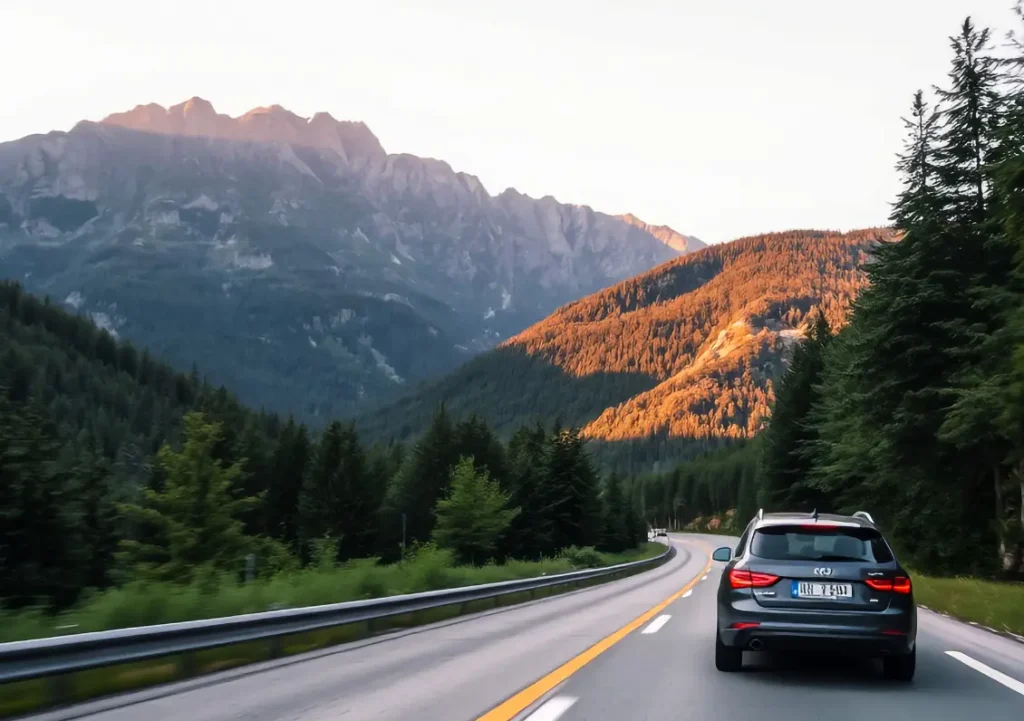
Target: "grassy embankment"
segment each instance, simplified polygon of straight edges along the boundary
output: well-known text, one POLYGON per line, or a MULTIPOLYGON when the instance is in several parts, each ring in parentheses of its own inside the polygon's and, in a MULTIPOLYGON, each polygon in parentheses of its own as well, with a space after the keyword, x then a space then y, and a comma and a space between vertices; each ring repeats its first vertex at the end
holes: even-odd
MULTIPOLYGON (((310 569, 244 584, 226 583, 205 590, 198 585, 136 584, 98 594, 57 617, 37 610, 0 614, 0 642, 225 616, 362 599, 557 574, 588 567, 612 565, 656 556, 666 549, 661 543, 646 543, 633 550, 618 554, 597 553, 589 549, 569 550, 557 558, 531 562, 518 561, 476 567, 454 566, 448 553, 429 549, 400 564, 381 566, 361 560, 339 568, 310 569)), ((384 631, 415 626, 499 606, 505 606, 570 590, 566 587, 506 596, 500 599, 456 605, 369 623, 352 624, 285 637, 275 646, 265 642, 255 642, 88 671, 66 676, 0 685, 0 717, 24 713, 55 703, 78 701, 356 640, 384 631)), ((605 578, 581 585, 590 585, 609 580, 605 578)))

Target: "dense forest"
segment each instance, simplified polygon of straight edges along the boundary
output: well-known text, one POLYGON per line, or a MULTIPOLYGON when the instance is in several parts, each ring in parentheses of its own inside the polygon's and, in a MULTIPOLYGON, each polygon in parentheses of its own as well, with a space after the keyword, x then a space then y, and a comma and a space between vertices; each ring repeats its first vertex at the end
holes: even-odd
POLYGON ((438 402, 445 402, 456 413, 477 413, 501 434, 509 434, 521 424, 558 417, 581 428, 603 464, 627 473, 649 470, 653 465, 702 453, 730 439, 750 437, 760 429, 772 399, 772 379, 778 376, 793 342, 800 336, 812 312, 821 309, 833 325, 841 326, 851 301, 867 282, 862 267, 871 246, 894 239, 888 228, 841 233, 824 231, 794 231, 756 236, 706 248, 566 306, 495 349, 471 361, 454 374, 356 422, 367 438, 413 437, 425 426, 438 402))
POLYGON ((88 592, 137 579, 190 582, 207 574, 269 573, 306 564, 371 557, 391 562, 418 545, 439 544, 465 563, 548 556, 568 547, 628 548, 644 536, 644 522, 676 526, 713 514, 741 527, 758 509, 870 510, 914 568, 939 573, 1022 574, 1024 562, 1024 44, 1014 39, 1011 57, 996 58, 989 33, 966 21, 951 42, 954 62, 934 106, 918 91, 906 119, 907 143, 897 162, 904 185, 892 212, 893 231, 774 234, 707 249, 569 306, 411 401, 356 424, 333 421, 317 434, 292 418, 244 408, 226 388, 210 386, 197 370, 184 374, 10 282, 0 287, 0 598, 13 608, 38 603, 64 608, 88 592), (675 468, 638 471, 642 464, 670 457, 679 437, 694 444, 675 468), (587 445, 604 455, 613 472, 601 478, 587 445), (364 443, 385 436, 387 422, 402 441, 364 443))
POLYGON ((459 562, 478 564, 494 559, 550 557, 569 547, 622 551, 646 537, 645 526, 627 488, 616 476, 600 479, 576 430, 551 425, 520 428, 506 446, 476 417, 454 420, 441 406, 426 431, 414 444, 363 445, 353 427, 334 421, 317 435, 293 419, 246 409, 225 389, 209 386, 197 372, 181 374, 92 324, 23 291, 16 283, 0 284, 0 557, 0 599, 12 607, 41 603, 64 608, 86 592, 141 579, 188 582, 208 574, 274 573, 327 557, 336 561, 372 557, 391 562, 418 545, 433 543, 452 551, 459 562))
POLYGON ((848 323, 837 329, 833 318, 817 316, 806 341, 798 346, 779 386, 767 429, 747 449, 722 451, 733 461, 732 471, 710 456, 643 482, 649 509, 652 496, 659 499, 658 513, 689 518, 738 506, 733 526, 745 524, 758 504, 768 509, 871 511, 915 568, 941 573, 1024 574, 1024 42, 1011 35, 1013 55, 997 58, 989 33, 966 20, 951 42, 954 61, 933 105, 916 92, 906 124, 906 147, 897 162, 904 184, 891 218, 902 235, 900 242, 876 245, 865 268, 870 284, 855 301, 848 323), (718 474, 715 482, 682 481, 694 469, 718 474))

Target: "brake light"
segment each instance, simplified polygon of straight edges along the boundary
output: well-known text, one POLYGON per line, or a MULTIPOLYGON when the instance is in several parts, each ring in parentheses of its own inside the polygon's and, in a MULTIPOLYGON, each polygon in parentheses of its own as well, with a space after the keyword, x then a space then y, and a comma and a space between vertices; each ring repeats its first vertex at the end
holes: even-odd
POLYGON ((730 625, 730 629, 740 630, 754 628, 761 626, 758 622, 736 622, 730 625))
POLYGON ((882 630, 883 635, 894 636, 907 636, 906 632, 901 631, 897 630, 882 630))
POLYGON ((865 582, 869 587, 877 591, 893 591, 893 581, 890 579, 867 579, 865 582))
POLYGON ((729 573, 730 584, 732 588, 761 588, 770 586, 776 583, 780 577, 771 574, 754 572, 744 569, 739 569, 733 568, 729 573))
POLYGON ((868 579, 864 582, 871 588, 878 591, 893 592, 903 594, 910 594, 912 589, 911 581, 908 577, 902 576, 898 576, 893 579, 868 579))
POLYGON ((804 524, 799 527, 806 530, 833 529, 838 528, 838 526, 834 524, 822 523, 817 523, 813 524, 804 524))

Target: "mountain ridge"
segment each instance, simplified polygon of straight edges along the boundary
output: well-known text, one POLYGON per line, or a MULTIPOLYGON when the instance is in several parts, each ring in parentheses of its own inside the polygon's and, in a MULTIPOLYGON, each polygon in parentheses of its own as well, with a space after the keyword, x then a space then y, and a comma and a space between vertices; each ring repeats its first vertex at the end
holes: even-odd
POLYGON ((521 423, 554 418, 581 427, 583 435, 604 448, 598 452, 607 463, 624 462, 631 471, 646 463, 679 459, 698 449, 754 434, 767 414, 772 398, 772 383, 785 366, 789 351, 819 307, 833 327, 843 324, 849 304, 866 282, 861 266, 868 259, 871 246, 892 236, 886 228, 841 233, 830 231, 792 231, 743 238, 688 254, 566 305, 445 377, 357 420, 368 437, 414 435, 432 408, 442 401, 456 414, 476 413, 501 432, 508 433, 521 423))
POLYGON ((180 368, 199 363, 215 382, 228 383, 245 402, 314 419, 334 416, 390 398, 407 387, 450 370, 477 352, 495 345, 566 303, 680 254, 643 229, 586 206, 562 204, 550 196, 535 200, 511 188, 492 197, 474 175, 455 171, 445 161, 387 152, 365 124, 337 120, 323 112, 305 120, 279 106, 256 109, 233 119, 218 113, 208 102, 195 98, 168 108, 151 104, 58 131, 0 144, 0 266, 5 274, 78 309, 112 331, 150 347, 180 368))

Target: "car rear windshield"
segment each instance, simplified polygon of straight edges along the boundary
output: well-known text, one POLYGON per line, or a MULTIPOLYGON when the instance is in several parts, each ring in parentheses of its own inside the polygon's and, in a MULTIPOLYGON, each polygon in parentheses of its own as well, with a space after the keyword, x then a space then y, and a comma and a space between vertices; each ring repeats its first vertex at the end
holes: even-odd
POLYGON ((760 558, 784 561, 788 560, 827 561, 853 561, 887 563, 894 559, 888 546, 878 531, 864 527, 832 527, 816 528, 805 526, 791 526, 783 525, 762 528, 757 530, 751 542, 751 552, 760 558))

